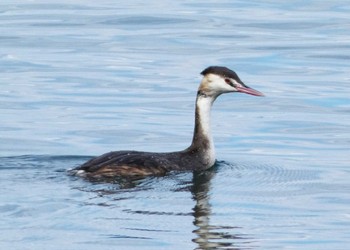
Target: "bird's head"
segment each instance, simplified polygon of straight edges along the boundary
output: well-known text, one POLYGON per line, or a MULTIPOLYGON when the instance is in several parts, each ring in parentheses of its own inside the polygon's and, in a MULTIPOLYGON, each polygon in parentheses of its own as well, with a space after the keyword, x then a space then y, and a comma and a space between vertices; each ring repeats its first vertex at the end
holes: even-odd
POLYGON ((243 83, 235 72, 225 67, 217 66, 210 66, 201 72, 203 78, 199 87, 198 93, 202 95, 211 96, 215 98, 221 94, 226 93, 235 92, 239 92, 248 94, 256 96, 264 96, 262 93, 249 87, 243 83))

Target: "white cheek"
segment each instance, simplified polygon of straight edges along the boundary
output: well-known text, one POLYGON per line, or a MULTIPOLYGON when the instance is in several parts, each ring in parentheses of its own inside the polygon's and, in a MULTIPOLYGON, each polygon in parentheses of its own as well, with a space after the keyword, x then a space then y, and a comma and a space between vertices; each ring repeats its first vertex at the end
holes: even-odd
POLYGON ((232 92, 236 90, 236 89, 228 84, 223 80, 219 81, 218 81, 214 84, 216 85, 215 88, 223 92, 232 92))
POLYGON ((221 93, 225 93, 232 92, 236 91, 236 89, 225 82, 225 81, 226 80, 221 77, 213 74, 210 74, 205 77, 204 82, 206 82, 207 88, 214 92, 221 93))
POLYGON ((232 92, 236 91, 236 89, 228 84, 226 84, 225 88, 227 92, 232 92))

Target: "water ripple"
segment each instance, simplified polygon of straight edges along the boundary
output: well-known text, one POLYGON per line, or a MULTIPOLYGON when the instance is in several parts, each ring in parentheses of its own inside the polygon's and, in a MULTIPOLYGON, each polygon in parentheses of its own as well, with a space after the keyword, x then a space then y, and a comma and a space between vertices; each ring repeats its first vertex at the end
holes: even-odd
POLYGON ((349 95, 349 5, 347 0, 321 1, 214 1, 210 2, 180 1, 93 1, 37 1, 1 1, 0 69, 0 111, 1 115, 0 132, 0 198, 0 249, 110 249, 116 246, 122 249, 266 249, 296 248, 307 249, 346 249, 349 245, 350 216, 349 211, 350 176, 349 95), (127 149, 154 151, 173 151, 187 147, 192 134, 194 100, 200 72, 204 67, 216 64, 235 69, 244 82, 266 94, 265 98, 254 99, 243 95, 224 95, 215 102, 212 125, 219 159, 224 159, 214 169, 200 173, 172 173, 164 177, 127 181, 89 181, 67 175, 66 170, 82 163, 89 158, 112 150, 127 149))
POLYGON ((321 176, 325 174, 319 170, 297 169, 290 169, 278 166, 266 165, 242 165, 232 164, 225 162, 221 162, 219 166, 220 170, 216 177, 220 188, 224 188, 227 184, 235 191, 235 195, 242 196, 245 198, 256 199, 260 199, 297 196, 304 195, 309 195, 320 191, 319 189, 322 184, 322 180, 321 176))

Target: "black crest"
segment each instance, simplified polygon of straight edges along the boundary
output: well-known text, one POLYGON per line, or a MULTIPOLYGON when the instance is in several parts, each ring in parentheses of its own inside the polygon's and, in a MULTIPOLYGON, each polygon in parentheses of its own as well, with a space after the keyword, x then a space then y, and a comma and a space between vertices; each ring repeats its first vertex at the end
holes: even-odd
POLYGON ((210 66, 201 72, 201 73, 203 76, 207 74, 214 74, 233 79, 240 83, 242 83, 242 82, 238 76, 234 71, 229 69, 229 68, 221 66, 210 66))

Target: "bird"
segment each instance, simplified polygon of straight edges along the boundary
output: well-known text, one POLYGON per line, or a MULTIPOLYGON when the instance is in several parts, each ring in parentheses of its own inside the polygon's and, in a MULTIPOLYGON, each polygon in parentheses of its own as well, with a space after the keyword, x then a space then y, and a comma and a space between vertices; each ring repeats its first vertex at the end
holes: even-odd
POLYGON ((211 107, 218 96, 225 93, 243 93, 255 96, 264 96, 262 93, 245 85, 234 71, 224 66, 209 66, 201 72, 202 78, 197 92, 195 106, 195 122, 192 142, 189 147, 183 150, 174 152, 147 152, 130 150, 116 151, 109 152, 97 157, 91 159, 79 166, 71 170, 72 175, 95 178, 137 177, 154 176, 161 176, 166 174, 171 171, 203 171, 212 167, 216 163, 215 149, 210 124, 211 107))

